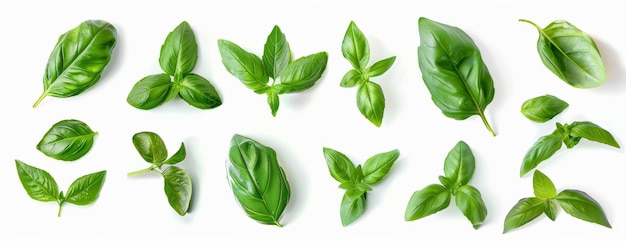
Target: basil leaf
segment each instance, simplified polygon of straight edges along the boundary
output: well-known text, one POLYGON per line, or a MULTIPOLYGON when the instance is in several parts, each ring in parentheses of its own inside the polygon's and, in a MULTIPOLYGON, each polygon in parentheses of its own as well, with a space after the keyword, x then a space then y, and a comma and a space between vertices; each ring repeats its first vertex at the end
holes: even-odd
POLYGON ((484 112, 488 104, 493 100, 495 91, 492 78, 482 58, 478 48, 467 34, 458 28, 440 23, 421 17, 419 22, 420 45, 418 49, 418 60, 423 80, 431 95, 434 104, 448 117, 459 120, 463 120, 478 114, 487 128, 494 136, 496 135, 486 119, 484 112))
POLYGON ((25 163, 18 160, 15 160, 18 176, 22 185, 26 191, 29 196, 33 199, 39 201, 47 202, 52 201, 56 201, 59 195, 59 191, 58 186, 55 180, 49 173, 44 170, 31 166, 25 163))
POLYGON ((46 155, 57 160, 70 161, 74 161, 82 157, 90 150, 93 145, 94 136, 99 133, 92 131, 88 125, 81 121, 72 119, 58 121, 47 131, 37 145, 37 149, 46 155))
POLYGON ((44 90, 42 94, 32 107, 37 107, 40 102, 47 96, 60 97, 69 97, 77 95, 85 91, 97 83, 100 79, 105 68, 110 61, 113 50, 116 44, 116 31, 115 27, 106 21, 98 20, 89 20, 83 22, 78 26, 61 35, 56 44, 49 57, 43 80, 44 90))
POLYGON ((343 197, 340 208, 340 215, 342 224, 344 227, 350 224, 360 217, 365 211, 366 205, 366 192, 355 198, 349 198, 346 192, 343 197))
POLYGON ((194 74, 189 74, 184 76, 182 82, 180 82, 180 87, 179 94, 182 99, 189 104, 197 108, 204 109, 211 109, 220 106, 222 103, 220 96, 213 85, 206 79, 198 75, 194 74))
MULTIPOLYGON (((353 186, 352 188, 346 189, 344 196, 345 197, 352 200, 357 199, 365 194, 368 190, 366 190, 362 185, 358 185, 361 184, 363 184, 361 183, 358 184, 353 186)), ((369 191, 371 191, 371 188, 369 188, 369 191)))
POLYGON ((352 69, 345 74, 340 83, 341 88, 342 87, 353 87, 360 84, 364 83, 366 81, 362 78, 362 74, 360 70, 352 69))
POLYGON ((584 192, 576 190, 564 190, 557 195, 556 200, 558 202, 565 212, 577 218, 590 222, 599 224, 606 227, 611 228, 607 218, 599 203, 592 198, 584 192))
POLYGON ((440 182, 446 189, 450 190, 454 190, 458 187, 456 187, 456 183, 448 178, 440 175, 438 178, 440 182))
POLYGON ((189 74, 195 67, 198 55, 197 56, 198 49, 194 32, 186 21, 182 21, 172 32, 170 32, 161 48, 160 56, 159 60, 161 68, 164 72, 171 76, 175 76, 175 80, 180 80, 185 75, 189 74))
POLYGON ((269 105, 271 110, 272 116, 276 116, 278 108, 279 108, 280 104, 278 93, 272 90, 271 90, 267 92, 267 101, 269 105))
POLYGON ((369 61, 370 55, 370 50, 368 42, 365 36, 353 21, 351 21, 343 39, 342 44, 342 53, 344 57, 350 62, 355 69, 362 69, 366 67, 369 61))
POLYGON ((153 132, 140 132, 133 135, 132 140, 135 147, 141 156, 146 162, 154 164, 160 167, 167 158, 168 154, 165 144, 159 135, 153 132))
POLYGON ((567 108, 569 105, 568 103, 554 96, 550 95, 545 95, 529 99, 523 102, 521 109, 522 114, 529 119, 535 122, 543 123, 550 120, 557 115, 567 108))
POLYGON ((227 40, 218 40, 218 46, 222 58, 222 62, 226 68, 228 72, 237 78, 247 87, 255 91, 261 91, 269 87, 267 85, 269 77, 265 70, 263 62, 259 57, 254 54, 247 52, 237 45, 227 40))
POLYGON ((552 200, 554 199, 547 199, 545 200, 544 201, 544 213, 553 221, 555 221, 556 218, 558 213, 558 208, 557 204, 552 200))
POLYGON ((447 179, 453 183, 454 190, 458 187, 468 184, 472 177, 475 169, 475 160, 472 152, 469 146, 463 141, 459 141, 450 151, 446 157, 444 164, 444 172, 447 179))
POLYGON ((171 82, 171 77, 166 74, 157 74, 155 75, 146 76, 135 84, 128 95, 127 102, 132 106, 136 108, 146 110, 154 108, 170 100, 178 94, 178 87, 171 82))
POLYGON ((377 154, 367 159, 363 166, 363 180, 366 184, 373 185, 381 181, 387 174, 390 170, 393 165, 400 155, 399 150, 395 149, 394 150, 387 152, 377 154))
POLYGON ((192 180, 190 176, 182 169, 175 166, 170 166, 161 173, 164 179, 164 190, 167 197, 170 205, 179 215, 184 216, 188 211, 190 204, 192 196, 192 180))
POLYGON ((355 174, 355 167, 348 157, 347 157, 342 153, 337 151, 330 148, 324 147, 323 152, 329 171, 332 177, 336 180, 341 183, 352 183, 352 178, 355 174))
POLYGON ((93 203, 99 196, 100 192, 105 181, 106 171, 101 171, 94 173, 88 174, 78 178, 68 188, 64 201, 71 203, 78 205, 85 205, 93 203))
POLYGON ((510 210, 505 218, 504 225, 504 229, 503 233, 506 233, 512 230, 520 227, 524 225, 538 217, 544 212, 543 200, 538 198, 532 197, 530 198, 524 198, 518 201, 511 210, 510 210))
POLYGON ((285 36, 276 24, 268 37, 264 47, 264 52, 262 57, 263 63, 270 78, 274 79, 278 78, 291 61, 291 54, 289 46, 285 36))
POLYGON ((437 184, 432 184, 422 189, 414 192, 410 199, 405 212, 405 221, 413 221, 430 215, 445 209, 449 206, 451 195, 446 189, 445 187, 437 184))
POLYGON ((311 88, 322 75, 327 65, 328 55, 326 52, 320 52, 308 56, 302 57, 288 64, 280 76, 280 84, 276 86, 279 94, 284 93, 289 93, 300 92, 311 88))
POLYGON ((373 82, 368 81, 360 85, 357 91, 357 106, 362 115, 368 119, 372 123, 378 127, 382 124, 385 106, 385 99, 383 94, 382 89, 379 85, 373 82))
POLYGON ((372 77, 379 76, 383 74, 389 69, 390 69, 393 64, 395 61, 396 57, 395 56, 385 59, 381 60, 375 63, 367 69, 367 75, 368 77, 372 77))
POLYGON ((237 134, 232 137, 227 166, 229 184, 237 200, 249 217, 261 223, 282 226, 279 221, 290 198, 290 189, 289 184, 283 169, 279 166, 275 151, 271 148, 263 145, 255 140, 237 134))
POLYGON ((620 149, 620 146, 614 138, 609 132, 597 125, 591 122, 585 121, 580 122, 574 122, 569 126, 569 134, 577 137, 581 137, 593 141, 609 145, 620 149))
POLYGON ((184 160, 186 156, 186 149, 184 143, 181 143, 181 145, 176 153, 162 163, 165 164, 169 164, 171 165, 176 164, 184 160))
POLYGON ((478 229, 484 222, 487 215, 487 209, 479 190, 469 185, 465 185, 458 188, 455 195, 455 199, 456 205, 463 213, 466 217, 472 224, 474 229, 478 229))
POLYGON ((535 27, 539 32, 539 38, 537 42, 537 48, 543 64, 551 71, 566 83, 577 88, 590 88, 597 87, 605 83, 606 78, 606 74, 603 62, 599 51, 594 41, 589 35, 567 21, 559 20, 553 22, 543 29, 534 23, 528 20, 520 19, 520 21, 529 23, 535 27))
POLYGON ((555 198, 557 196, 557 192, 556 188, 551 180, 544 174, 538 170, 535 170, 533 177, 533 185, 534 193, 536 197, 543 200, 555 198))
POLYGON ((533 145, 527 152, 524 157, 520 171, 520 177, 527 173, 534 168, 540 163, 553 155, 560 149, 562 145, 562 141, 561 137, 555 134, 549 134, 538 139, 533 145))

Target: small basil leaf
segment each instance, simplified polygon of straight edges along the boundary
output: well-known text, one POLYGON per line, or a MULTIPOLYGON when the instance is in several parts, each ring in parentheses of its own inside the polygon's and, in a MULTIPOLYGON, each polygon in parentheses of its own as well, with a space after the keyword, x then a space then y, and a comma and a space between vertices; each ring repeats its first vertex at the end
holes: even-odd
POLYGON ((353 183, 351 178, 355 175, 355 165, 351 162, 349 158, 342 153, 337 151, 330 148, 324 147, 323 152, 329 171, 332 177, 336 180, 341 183, 353 183))
POLYGON ((360 164, 356 166, 355 171, 355 175, 354 175, 351 177, 352 181, 356 184, 361 183, 363 181, 364 175, 361 164, 360 164))
POLYGON ((414 192, 409 201, 407 207, 405 211, 405 221, 413 221, 430 215, 440 211, 448 207, 450 202, 451 196, 447 191, 445 187, 437 184, 432 184, 422 189, 414 192))
POLYGON ((574 217, 590 222, 599 224, 606 227, 611 228, 607 218, 599 203, 592 198, 584 192, 576 190, 564 190, 557 195, 556 200, 560 205, 564 211, 574 217))
POLYGON ((139 109, 148 110, 157 107, 170 100, 178 94, 178 91, 174 89, 170 76, 166 74, 157 74, 155 75, 146 76, 135 84, 128 95, 127 102, 132 106, 139 109))
POLYGON ((455 197, 456 206, 462 211, 465 216, 473 225, 474 229, 478 229, 484 222, 487 215, 487 209, 479 190, 469 185, 465 185, 458 188, 455 197))
POLYGON ((277 91, 280 93, 291 93, 304 91, 312 87, 322 75, 327 65, 328 55, 326 52, 320 52, 308 56, 302 57, 288 64, 280 76, 280 83, 282 88, 277 91))
POLYGON ((184 160, 186 156, 186 149, 184 143, 181 143, 181 145, 178 151, 173 155, 162 163, 164 164, 168 164, 173 165, 171 164, 176 164, 184 160))
POLYGON ((591 122, 584 121, 582 122, 575 122, 570 125, 570 135, 577 137, 581 137, 589 140, 605 144, 618 148, 620 148, 620 146, 614 138, 609 132, 597 125, 591 122))
POLYGON ((544 213, 553 221, 555 221, 558 213, 558 207, 556 203, 555 203, 553 199, 548 199, 544 200, 544 213))
POLYGON ((340 208, 340 214, 342 225, 345 227, 352 223, 357 219, 365 212, 366 204, 366 192, 356 198, 348 198, 347 193, 343 196, 340 208))
POLYGON ((184 76, 182 81, 179 86, 180 86, 179 94, 182 99, 189 104, 197 108, 204 109, 211 109, 220 106, 222 103, 220 96, 214 86, 206 79, 198 75, 194 74, 189 74, 184 76))
POLYGON ((534 168, 540 163, 553 155, 560 149, 562 145, 562 141, 561 137, 555 134, 549 134, 538 139, 533 145, 527 152, 524 157, 520 171, 520 177, 527 173, 534 168))
POLYGON ((445 188, 449 190, 453 190, 456 189, 456 183, 448 178, 444 176, 440 176, 438 177, 440 181, 440 182, 445 188))
POLYGON ((512 230, 520 227, 524 225, 538 217, 544 212, 544 207, 543 200, 538 198, 532 197, 530 198, 524 198, 518 201, 511 210, 510 210, 505 218, 504 225, 504 229, 503 233, 506 233, 512 230))
POLYGON ((33 199, 39 201, 47 202, 52 201, 56 201, 59 196, 59 191, 58 186, 55 180, 49 173, 44 170, 31 166, 25 163, 18 160, 15 160, 18 176, 22 185, 26 191, 29 196, 33 199))
POLYGON ((385 73, 392 66, 395 61, 396 57, 394 56, 389 58, 378 61, 368 68, 367 75, 367 76, 372 77, 379 76, 385 73))
POLYGON ((367 190, 365 190, 362 188, 360 188, 360 185, 354 185, 352 188, 348 189, 346 189, 346 191, 344 195, 344 198, 352 199, 356 199, 360 197, 364 194, 365 194, 367 190))
POLYGON ((134 134, 132 139, 134 146, 141 156, 146 162, 154 164, 158 166, 162 165, 166 159, 168 155, 167 150, 165 144, 159 135, 153 132, 141 132, 134 134))
POLYGON ((355 69, 362 69, 366 67, 369 61, 370 55, 370 50, 368 42, 365 36, 353 21, 351 21, 342 41, 342 53, 344 57, 350 62, 355 69))
POLYGON ((538 170, 535 170, 533 177, 533 185, 534 193, 536 197, 543 200, 555 198, 557 196, 557 192, 556 188, 551 180, 544 174, 538 170))
POLYGON ((272 116, 276 116, 277 112, 278 108, 279 110, 280 103, 278 93, 277 93, 274 91, 268 91, 267 94, 267 99, 268 105, 269 105, 271 110, 272 116))
POLYGON ((363 166, 363 173, 364 177, 363 180, 366 184, 373 185, 381 181, 387 174, 390 170, 393 165, 398 158, 400 154, 398 150, 394 148, 394 150, 387 152, 377 154, 367 159, 363 166))
POLYGON ((353 87, 360 84, 364 82, 361 71, 354 69, 353 69, 349 71, 344 75, 340 84, 341 87, 353 87))
POLYGON ((99 196, 100 192, 105 181, 106 171, 102 171, 94 173, 88 174, 78 178, 70 185, 64 198, 66 202, 72 203, 78 205, 85 205, 93 203, 99 196))
POLYGON ((355 184, 351 182, 344 182, 342 183, 338 186, 338 187, 347 191, 348 190, 355 189, 357 188, 355 184))
POLYGON ((269 77, 274 79, 278 78, 287 66, 291 60, 291 54, 289 46, 285 36, 276 24, 268 37, 264 47, 264 52, 262 57, 264 65, 269 76, 269 77))
POLYGON ((255 91, 260 91, 267 88, 267 84, 269 80, 268 74, 267 74, 262 60, 255 54, 247 52, 237 45, 227 40, 218 40, 218 46, 222 58, 222 62, 226 68, 228 72, 237 78, 247 87, 255 91))
POLYGON ((78 159, 85 155, 91 148, 93 144, 94 138, 97 132, 92 131, 88 125, 81 121, 70 119, 68 120, 63 120, 56 123, 48 130, 37 145, 37 149, 48 156, 58 160, 69 161, 73 161, 78 159))
POLYGON ((529 99, 523 102, 521 109, 522 114, 529 119, 535 122, 543 123, 550 120, 557 115, 567 108, 569 105, 568 103, 554 96, 550 95, 545 95, 529 99))
POLYGON ((362 115, 368 119, 373 124, 379 128, 382 123, 385 106, 385 98, 383 94, 382 88, 377 84, 373 82, 368 81, 360 85, 357 91, 357 106, 362 115))
POLYGON ((475 169, 475 160, 472 152, 469 146, 463 141, 459 141, 450 151, 447 155, 444 164, 444 171, 446 178, 452 182, 454 187, 462 186, 468 184, 472 177, 475 169))
POLYGON ((171 32, 170 32, 161 48, 160 56, 159 60, 161 68, 163 71, 171 76, 176 76, 176 79, 180 79, 181 77, 190 73, 196 65, 198 48, 197 45, 195 35, 189 24, 185 21, 183 21, 171 32))
POLYGON ((189 208, 191 200, 192 194, 192 180, 190 176, 182 169, 175 166, 170 166, 161 173, 164 179, 164 190, 167 197, 170 205, 179 215, 184 216, 187 212, 189 208))

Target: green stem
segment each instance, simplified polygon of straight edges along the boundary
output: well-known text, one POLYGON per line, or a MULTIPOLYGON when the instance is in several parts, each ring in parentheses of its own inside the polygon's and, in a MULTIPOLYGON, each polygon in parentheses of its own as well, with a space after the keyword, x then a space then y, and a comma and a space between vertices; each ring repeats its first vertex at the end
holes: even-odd
POLYGON ((61 214, 63 202, 59 202, 58 201, 59 205, 57 216, 60 217, 61 217, 61 214))
POLYGON ((137 171, 131 172, 126 175, 129 177, 136 176, 140 175, 153 171, 155 167, 154 166, 150 166, 149 168, 142 169, 137 171))
POLYGON ((494 136, 495 138, 496 134, 495 132, 492 128, 486 119, 485 115, 481 111, 480 116, 483 122, 487 129, 491 132, 492 136, 494 136))
POLYGON ((36 108, 41 101, 47 96, 47 91, 44 91, 42 94, 37 100, 33 106, 33 108, 36 108))

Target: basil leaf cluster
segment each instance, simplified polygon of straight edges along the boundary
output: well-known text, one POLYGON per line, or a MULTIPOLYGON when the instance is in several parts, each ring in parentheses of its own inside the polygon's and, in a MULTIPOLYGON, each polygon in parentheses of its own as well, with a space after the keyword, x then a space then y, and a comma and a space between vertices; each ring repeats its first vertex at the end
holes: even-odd
POLYGON ((43 79, 44 91, 33 106, 35 109, 46 96, 60 97, 64 98, 78 95, 87 90, 98 82, 101 78, 104 70, 111 60, 113 50, 116 45, 116 37, 117 33, 115 27, 106 21, 100 20, 88 20, 81 23, 76 27, 66 32, 60 36, 48 59, 43 79))
POLYGON ((620 148, 620 146, 614 138, 611 133, 599 126, 589 121, 576 121, 570 124, 566 124, 556 123, 556 129, 550 134, 540 137, 527 152, 524 157, 520 170, 520 176, 524 175, 560 150, 564 143, 568 150, 577 145, 582 138, 592 141, 608 145, 616 148, 620 148))
POLYGON ((362 115, 368 119, 372 123, 378 127, 382 124, 385 106, 385 100, 382 89, 378 84, 371 81, 369 79, 383 74, 392 66, 395 61, 395 56, 384 59, 377 62, 368 67, 370 56, 370 50, 368 40, 355 23, 351 21, 343 39, 342 46, 342 55, 350 62, 354 69, 348 71, 343 77, 340 84, 341 87, 354 87, 358 85, 357 96, 357 106, 362 115))
POLYGON ((235 134, 231 139, 229 154, 229 159, 226 164, 227 174, 227 179, 235 197, 241 207, 248 216, 260 223, 282 227, 280 220, 289 201, 291 196, 291 191, 289 183, 283 168, 279 165, 276 153, 273 149, 245 136, 235 134))
POLYGON ((62 206, 66 203, 71 203, 77 205, 87 205, 93 203, 98 198, 103 185, 105 181, 106 171, 100 171, 82 176, 73 181, 65 194, 60 190, 55 180, 47 171, 29 165, 19 160, 15 160, 17 170, 19 179, 22 185, 30 197, 35 200, 45 202, 57 202, 59 207, 57 216, 61 216, 62 206))
POLYGON ((84 156, 91 148, 93 146, 94 138, 98 133, 93 131, 87 124, 79 120, 71 119, 56 122, 44 135, 36 147, 40 151, 47 156, 58 160, 69 161, 74 161, 84 156))
POLYGON ((558 213, 558 205, 568 214, 574 217, 590 222, 599 224, 606 227, 611 228, 607 218, 600 204, 586 193, 578 190, 566 189, 557 194, 557 191, 554 184, 546 175, 535 169, 533 177, 533 186, 535 197, 529 197, 520 199, 512 208, 508 213, 504 222, 504 233, 520 227, 535 219, 544 213, 554 222, 558 213))
POLYGON ((170 205, 180 216, 184 216, 188 211, 191 202, 193 189, 192 180, 189 174, 184 170, 174 165, 183 161, 186 156, 186 151, 185 146, 182 142, 177 152, 168 158, 168 152, 164 142, 160 136, 153 132, 140 132, 133 135, 132 140, 135 147, 142 159, 151 164, 148 168, 129 173, 128 176, 136 176, 151 172, 159 173, 163 177, 164 183, 164 190, 170 205), (163 165, 169 165, 167 168, 163 169, 163 165))
POLYGON ((478 189, 468 184, 472 177, 475 169, 475 159, 471 150, 465 142, 459 141, 447 155, 444 164, 444 176, 438 176, 441 184, 431 184, 424 188, 413 193, 406 208, 405 215, 405 221, 412 221, 417 220, 443 210, 448 207, 452 196, 454 196, 456 205, 472 224, 474 229, 478 229, 483 224, 487 214, 487 208, 478 189))
POLYGON ((340 183, 339 188, 346 190, 343 196, 340 207, 340 215, 342 224, 344 227, 350 224, 360 217, 365 212, 367 191, 372 191, 371 186, 380 182, 388 173, 400 154, 397 149, 387 152, 377 154, 367 159, 362 167, 360 164, 355 167, 352 161, 342 153, 331 148, 323 147, 323 153, 331 176, 340 183))
POLYGON ((325 70, 328 58, 327 52, 320 52, 303 57, 292 61, 292 54, 284 33, 275 25, 266 41, 262 58, 252 53, 246 51, 236 44, 227 40, 221 39, 217 41, 223 64, 227 71, 237 78, 248 88, 259 94, 266 94, 268 103, 270 107, 272 115, 275 117, 279 107, 279 94, 302 92, 312 87, 322 75, 325 70), (273 80, 269 84, 269 78, 273 80))
POLYGON ((198 49, 194 33, 189 24, 183 20, 173 31, 169 33, 161 49, 159 61, 161 68, 165 73, 146 76, 137 82, 133 87, 127 97, 127 102, 132 106, 136 108, 146 110, 155 108, 169 101, 178 96, 190 105, 200 109, 211 109, 220 106, 222 103, 221 97, 215 88, 208 80, 201 76, 190 72, 195 68, 198 55, 198 49))
POLYGON ((546 95, 535 97, 524 101, 521 107, 521 113, 530 120, 535 122, 542 123, 547 122, 566 109, 569 105, 568 103, 562 100, 557 97, 552 95, 546 94, 546 95))
POLYGON ((496 135, 487 120, 484 113, 487 106, 493 100, 495 91, 493 80, 482 58, 479 50, 473 41, 465 32, 458 28, 420 17, 418 24, 419 26, 420 44, 418 48, 418 61, 423 80, 431 95, 432 100, 445 116, 458 120, 463 120, 478 114, 486 127, 492 135, 496 135))

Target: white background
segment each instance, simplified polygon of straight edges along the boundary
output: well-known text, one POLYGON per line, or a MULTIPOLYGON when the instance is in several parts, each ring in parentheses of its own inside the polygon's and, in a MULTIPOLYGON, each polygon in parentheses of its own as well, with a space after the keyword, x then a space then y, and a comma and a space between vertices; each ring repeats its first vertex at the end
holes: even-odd
POLYGON ((626 53, 623 9, 614 1, 461 1, 192 1, 0 1, 0 66, 3 90, 0 97, 0 240, 168 240, 172 238, 195 240, 298 240, 306 237, 324 240, 411 240, 457 238, 468 240, 538 240, 574 238, 613 240, 626 235, 624 150, 582 140, 575 149, 560 151, 538 167, 553 180, 558 190, 575 189, 585 191, 603 206, 613 229, 573 218, 561 210, 555 223, 543 216, 517 230, 502 235, 504 217, 517 200, 533 195, 531 173, 521 178, 518 174, 523 156, 536 139, 552 131, 556 122, 591 121, 610 131, 621 145, 626 145, 626 92, 624 60, 626 53), (419 40, 417 23, 419 16, 462 28, 478 45, 495 82, 495 97, 485 114, 498 135, 493 138, 476 115, 462 122, 445 117, 432 102, 416 63, 419 40), (219 54, 216 40, 225 38, 260 56, 268 34, 276 23, 285 33, 295 58, 324 50, 330 55, 326 71, 314 87, 303 93, 283 95, 277 116, 272 118, 265 96, 253 93, 225 70, 219 54), (181 21, 188 21, 196 35, 200 55, 194 72, 211 80, 223 98, 223 105, 213 110, 197 110, 178 98, 150 111, 135 110, 125 100, 134 83, 146 75, 161 73, 158 61, 160 48, 166 37, 181 21), (283 228, 260 224, 248 218, 237 204, 228 185, 225 168, 230 139, 236 132, 274 148, 291 184, 292 196, 282 219, 283 228), (117 47, 102 79, 87 92, 72 98, 47 97, 35 110, 31 106, 43 91, 42 78, 47 59, 59 35, 88 19, 104 19, 118 28, 117 47), (447 152, 462 139, 474 152, 477 167, 471 184, 481 191, 489 212, 484 225, 476 231, 453 203, 446 210, 413 222, 403 221, 405 208, 413 192, 438 181, 447 152), (593 36, 603 56, 607 72, 606 85, 592 89, 577 89, 564 83, 543 66, 536 50, 537 30, 519 18, 529 19, 544 27, 556 19, 565 19, 593 36), (388 176, 368 194, 366 213, 349 227, 341 227, 339 206, 343 192, 329 175, 321 148, 329 147, 345 153, 358 165, 374 154, 398 148, 401 154, 388 176), (382 127, 378 128, 362 117, 356 106, 356 88, 341 88, 338 83, 351 66, 341 55, 342 39, 350 21, 354 20, 369 40, 372 55, 371 62, 397 55, 396 63, 385 75, 372 79, 382 86, 387 103, 382 127), (147 167, 132 145, 131 136, 139 131, 154 131, 163 137, 171 155, 183 141, 189 154, 181 166, 190 172, 195 185, 192 211, 181 218, 170 208, 164 195, 162 179, 157 174, 130 178, 125 173, 147 167), (56 204, 30 200, 19 181, 13 160, 17 159, 50 172, 63 191, 79 176, 105 169, 108 173, 99 199, 88 207, 66 204, 59 219, 56 204), (99 133, 89 154, 74 162, 63 162, 48 158, 34 147, 52 124, 64 119, 80 119, 99 133), (529 121, 518 111, 524 100, 544 94, 553 94, 571 105, 551 122, 540 124, 529 121))

